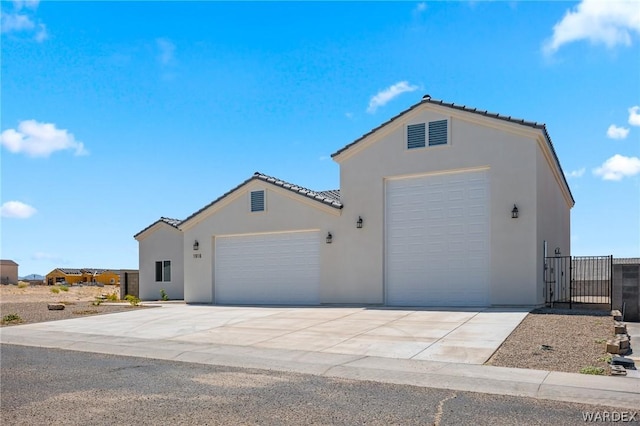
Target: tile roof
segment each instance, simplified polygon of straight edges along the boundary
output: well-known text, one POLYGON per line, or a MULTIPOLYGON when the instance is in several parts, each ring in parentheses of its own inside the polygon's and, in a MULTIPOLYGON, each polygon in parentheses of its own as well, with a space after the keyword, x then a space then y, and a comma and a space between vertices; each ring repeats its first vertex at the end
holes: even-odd
POLYGON ((143 233, 155 225, 160 222, 163 222, 179 230, 178 226, 182 221, 178 219, 171 218, 165 217, 161 217, 161 218, 157 220, 150 225, 145 228, 134 235, 134 239, 135 238, 143 233))
POLYGON ((180 224, 185 223, 213 205, 225 198, 243 186, 254 180, 261 180, 286 189, 335 208, 341 209, 343 206, 339 198, 339 190, 329 191, 323 191, 317 192, 282 180, 256 171, 252 176, 203 207, 186 218, 180 224))
POLYGON ((417 103, 373 129, 337 151, 331 155, 332 158, 347 150, 373 133, 398 119, 423 104, 429 103, 484 116, 517 124, 537 129, 542 130, 548 145, 562 176, 564 182, 571 198, 575 202, 551 140, 547 130, 545 124, 512 117, 479 109, 433 99, 429 95, 425 95, 420 102, 417 103))
POLYGON ((340 200, 339 190, 323 191, 314 191, 264 174, 256 172, 253 177, 273 184, 305 196, 336 208, 342 208, 343 206, 340 200))

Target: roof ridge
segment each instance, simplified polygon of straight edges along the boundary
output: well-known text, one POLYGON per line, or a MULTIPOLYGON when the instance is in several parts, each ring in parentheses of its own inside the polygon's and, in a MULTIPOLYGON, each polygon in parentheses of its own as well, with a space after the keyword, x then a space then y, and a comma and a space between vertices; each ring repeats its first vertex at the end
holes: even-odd
MULTIPOLYGON (((324 196, 318 192, 283 180, 257 171, 252 174, 252 176, 233 188, 223 194, 208 204, 190 215, 179 223, 182 225, 205 210, 220 201, 251 181, 257 179, 274 185, 309 198, 335 208, 342 209, 343 205, 340 201, 334 198, 324 196)), ((136 236, 145 231, 146 229, 135 235, 136 236)))
POLYGON ((333 158, 350 148, 370 135, 413 110, 422 104, 429 103, 459 110, 509 122, 537 129, 542 131, 548 146, 555 160, 562 178, 569 193, 570 198, 575 202, 558 157, 548 132, 545 124, 504 115, 497 113, 492 113, 487 110, 482 110, 452 103, 448 103, 441 100, 432 99, 431 95, 425 94, 419 102, 411 106, 380 125, 374 128, 332 154, 331 157, 333 158))

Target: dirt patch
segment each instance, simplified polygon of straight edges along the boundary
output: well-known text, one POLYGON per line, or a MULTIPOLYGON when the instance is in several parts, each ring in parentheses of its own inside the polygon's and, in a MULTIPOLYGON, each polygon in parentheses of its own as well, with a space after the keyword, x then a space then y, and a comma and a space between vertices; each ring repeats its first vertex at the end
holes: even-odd
POLYGON ((532 311, 510 335, 486 364, 497 366, 578 373, 584 367, 602 367, 608 375, 608 367, 605 341, 613 337, 613 320, 608 312, 543 308, 532 311))
POLYGON ((65 292, 60 286, 28 286, 20 288, 16 285, 0 285, 0 318, 4 319, 0 323, 0 327, 41 322, 76 318, 94 315, 122 312, 145 308, 141 306, 135 307, 126 302, 115 305, 94 305, 96 297, 107 296, 115 293, 119 299, 119 288, 115 286, 69 286, 65 292), (60 303, 65 305, 65 310, 48 310, 48 303, 60 303), (57 289, 59 293, 53 293, 51 289, 57 289))

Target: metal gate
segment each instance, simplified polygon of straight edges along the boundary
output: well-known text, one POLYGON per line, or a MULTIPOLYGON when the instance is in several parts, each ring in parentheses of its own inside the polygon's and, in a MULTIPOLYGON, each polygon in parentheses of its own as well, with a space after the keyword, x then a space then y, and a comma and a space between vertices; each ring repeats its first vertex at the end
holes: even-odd
POLYGON ((545 258, 545 295, 546 303, 567 303, 571 309, 574 304, 591 304, 608 305, 612 309, 612 285, 613 281, 612 256, 556 256, 545 258))

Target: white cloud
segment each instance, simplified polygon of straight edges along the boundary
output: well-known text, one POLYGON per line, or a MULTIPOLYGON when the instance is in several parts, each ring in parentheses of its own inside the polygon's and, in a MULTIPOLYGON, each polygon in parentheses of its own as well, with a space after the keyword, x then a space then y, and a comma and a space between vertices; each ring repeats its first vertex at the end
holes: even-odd
POLYGON ((88 153, 82 142, 76 141, 74 135, 70 133, 65 129, 57 129, 55 124, 51 123, 41 123, 34 120, 26 120, 19 123, 18 130, 12 129, 7 129, 0 134, 0 144, 6 147, 10 152, 17 153, 23 152, 28 155, 34 157, 47 157, 55 151, 66 150, 74 150, 76 155, 87 155, 88 153))
POLYGON ((406 81, 401 81, 379 92, 371 98, 367 111, 369 113, 374 113, 378 107, 386 105, 390 101, 403 93, 407 92, 411 92, 417 90, 418 86, 411 85, 406 81))
POLYGON ((629 114, 628 123, 633 126, 640 126, 640 106, 634 106, 628 109, 629 114))
POLYGON ((603 165, 593 170, 594 175, 600 176, 605 180, 611 180, 618 181, 625 177, 629 177, 640 174, 640 158, 636 157, 626 157, 619 154, 618 153, 604 162, 603 165))
POLYGON ((607 131, 607 137, 613 139, 624 139, 628 136, 630 129, 622 127, 618 127, 612 124, 613 125, 610 125, 607 131))
POLYGON ((169 39, 165 38, 157 38, 156 42, 159 52, 158 59, 162 65, 167 65, 173 62, 176 48, 174 44, 169 39))
POLYGON ((32 9, 36 9, 37 8, 39 4, 39 0, 14 0, 13 3, 14 7, 16 10, 20 10, 24 7, 32 9))
POLYGON ((16 32, 33 30, 35 28, 35 24, 29 16, 20 14, 9 14, 3 12, 0 18, 0 22, 2 27, 2 33, 16 32))
POLYGON ((577 170, 571 171, 567 176, 567 177, 572 178, 578 178, 583 176, 586 170, 584 167, 577 170))
POLYGON ((31 206, 26 204, 19 201, 6 201, 0 208, 0 212, 2 217, 10 218, 25 219, 31 217, 38 211, 31 206))
POLYGON ((418 3, 415 8, 414 11, 415 14, 419 14, 427 9, 427 6, 425 2, 420 2, 422 3, 418 3))
POLYGON ((25 1, 13 1, 13 11, 8 13, 3 11, 0 16, 0 25, 2 33, 25 33, 33 36, 36 41, 41 42, 45 40, 48 36, 45 25, 39 22, 34 21, 33 15, 38 6, 39 1, 35 0, 32 1, 29 0, 25 1))
POLYGON ((601 43, 610 48, 620 44, 630 47, 634 35, 640 35, 640 0, 613 1, 593 0, 584 0, 571 10, 567 11, 563 19, 554 25, 552 37, 546 41, 543 46, 544 53, 553 54, 563 45, 582 40, 588 40, 593 44, 601 43))

